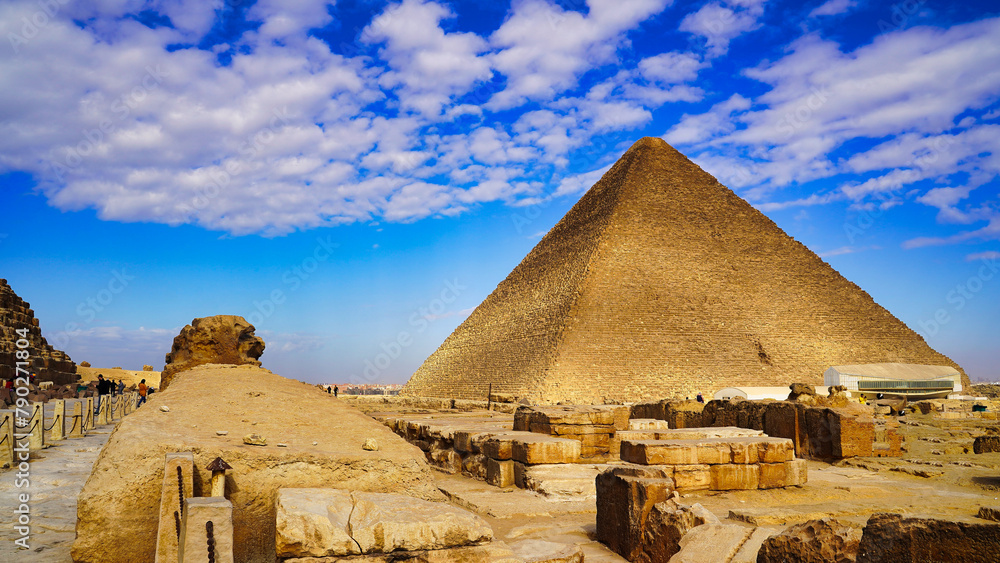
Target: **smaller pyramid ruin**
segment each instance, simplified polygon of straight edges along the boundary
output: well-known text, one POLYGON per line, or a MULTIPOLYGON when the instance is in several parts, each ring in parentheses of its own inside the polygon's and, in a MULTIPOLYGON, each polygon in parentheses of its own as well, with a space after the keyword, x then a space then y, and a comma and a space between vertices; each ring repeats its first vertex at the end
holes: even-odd
POLYGON ((969 379, 956 363, 933 349, 917 334, 805 246, 789 236, 768 218, 660 138, 644 138, 635 143, 544 237, 528 255, 418 369, 400 394, 485 400, 490 390, 529 399, 538 404, 562 402, 589 403, 636 401, 711 392, 729 386, 786 386, 794 382, 822 385, 824 371, 833 365, 893 362, 951 366, 960 371, 965 385, 969 379))
POLYGON ((76 382, 78 378, 76 365, 67 354, 49 345, 41 333, 39 322, 29 304, 16 294, 5 279, 0 279, 0 378, 5 379, 15 378, 18 359, 15 354, 19 350, 28 350, 28 364, 25 369, 36 374, 38 381, 51 381, 58 385, 76 382), (29 342, 27 348, 18 348, 17 341, 23 338, 29 342))

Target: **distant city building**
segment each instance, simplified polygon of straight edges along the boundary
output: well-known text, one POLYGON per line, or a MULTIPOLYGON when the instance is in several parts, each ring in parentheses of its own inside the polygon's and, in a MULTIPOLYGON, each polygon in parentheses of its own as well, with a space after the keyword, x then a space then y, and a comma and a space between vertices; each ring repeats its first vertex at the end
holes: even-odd
POLYGON ((335 383, 331 384, 323 384, 326 388, 331 389, 336 386, 338 389, 339 394, 348 395, 397 395, 403 386, 402 384, 346 384, 335 383))

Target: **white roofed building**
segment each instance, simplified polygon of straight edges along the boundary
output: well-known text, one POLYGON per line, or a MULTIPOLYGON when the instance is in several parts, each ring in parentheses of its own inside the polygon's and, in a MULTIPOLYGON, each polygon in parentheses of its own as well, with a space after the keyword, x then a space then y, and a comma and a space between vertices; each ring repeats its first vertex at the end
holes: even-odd
POLYGON ((886 396, 904 396, 910 399, 944 398, 951 394, 962 392, 962 379, 959 371, 949 366, 893 363, 849 365, 829 367, 824 374, 824 382, 827 386, 842 385, 852 392, 868 396, 874 396, 880 393, 886 396))

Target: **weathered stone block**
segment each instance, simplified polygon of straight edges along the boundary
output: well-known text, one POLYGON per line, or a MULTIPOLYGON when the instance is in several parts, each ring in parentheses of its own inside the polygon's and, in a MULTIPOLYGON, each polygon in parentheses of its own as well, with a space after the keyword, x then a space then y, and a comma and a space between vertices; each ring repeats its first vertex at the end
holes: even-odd
POLYGON ((760 476, 760 465, 752 465, 721 464, 721 465, 710 465, 711 481, 711 490, 750 490, 758 488, 760 476))
POLYGON ((698 451, 695 444, 682 441, 677 442, 656 440, 622 441, 621 454, 621 459, 626 462, 644 465, 687 465, 698 464, 698 451))
POLYGON ((276 553, 279 558, 338 556, 360 554, 361 550, 350 534, 350 516, 355 505, 350 492, 332 489, 279 489, 276 504, 276 553))
POLYGON ((657 477, 663 473, 654 469, 647 472, 632 466, 624 468, 613 468, 599 474, 596 479, 597 497, 597 539, 630 561, 635 561, 641 552, 645 523, 654 504, 666 500, 673 489, 673 483, 669 478, 657 477), (648 477, 636 476, 643 474, 652 476, 648 477))
POLYGON ((806 460, 800 459, 795 459, 791 461, 785 462, 786 480, 786 486, 803 485, 807 482, 807 464, 806 460))
POLYGON ((761 563, 785 563, 791 561, 807 563, 853 563, 859 554, 860 531, 830 518, 819 519, 792 526, 781 533, 772 536, 763 542, 756 560, 761 563))
POLYGON ((779 438, 762 437, 756 438, 758 445, 758 460, 762 463, 775 463, 794 460, 794 447, 791 439, 779 438))
POLYGON ((992 435, 987 436, 980 436, 975 438, 973 445, 973 449, 974 453, 978 454, 996 452, 1000 452, 1000 436, 992 435))
POLYGON ((480 517, 470 512, 446 503, 431 502, 402 495, 381 493, 353 492, 354 509, 350 516, 350 532, 363 553, 388 553, 400 550, 405 551, 439 549, 477 544, 491 540, 493 536, 492 528, 480 517))
POLYGON ((577 441, 542 435, 535 435, 531 437, 519 437, 515 439, 512 448, 512 458, 527 465, 561 463, 576 463, 580 461, 581 444, 577 441))
POLYGON ((514 465, 516 462, 509 460, 503 460, 503 461, 487 458, 486 467, 486 481, 492 485, 499 487, 508 487, 515 485, 514 470, 514 465))
POLYGON ((637 563, 662 563, 667 561, 680 550, 679 541, 688 531, 696 526, 709 523, 718 524, 719 520, 715 515, 697 503, 690 506, 678 503, 672 500, 655 504, 649 515, 643 536, 643 549, 637 563))
POLYGON ((465 457, 462 462, 462 470, 463 474, 467 475, 480 480, 486 480, 487 476, 487 461, 489 458, 482 454, 470 454, 465 457))
POLYGON ((898 563, 918 561, 925 562, 960 561, 964 563, 994 563, 1000 550, 1000 524, 988 523, 972 523, 935 519, 905 518, 898 514, 879 513, 871 516, 866 524, 858 549, 857 563, 898 563))
POLYGON ((734 524, 705 524, 691 529, 679 542, 680 550, 670 559, 670 563, 711 563, 728 562, 735 555, 751 533, 752 529, 734 524))
POLYGON ((676 488, 680 490, 699 490, 710 489, 712 485, 712 479, 709 465, 679 465, 674 467, 674 480, 676 488))

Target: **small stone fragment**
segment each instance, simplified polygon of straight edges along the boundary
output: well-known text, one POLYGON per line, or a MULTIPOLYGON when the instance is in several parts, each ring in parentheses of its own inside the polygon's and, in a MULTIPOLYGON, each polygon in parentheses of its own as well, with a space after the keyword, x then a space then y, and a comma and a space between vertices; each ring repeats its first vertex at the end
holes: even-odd
POLYGON ((362 446, 363 450, 370 451, 376 451, 380 448, 377 442, 374 438, 367 438, 362 446))
POLYGON ((266 445, 266 439, 260 435, 252 433, 244 436, 243 440, 244 444, 251 445, 257 445, 262 446, 266 445))
POLYGON ((162 412, 170 412, 170 408, 169 407, 165 405, 161 405, 158 409, 162 412))
POLYGON ((286 443, 277 443, 276 446, 279 447, 288 447, 286 443))
POLYGON ((220 430, 221 431, 216 431, 216 434, 219 436, 224 436, 228 435, 228 431, 224 431, 220 430))

